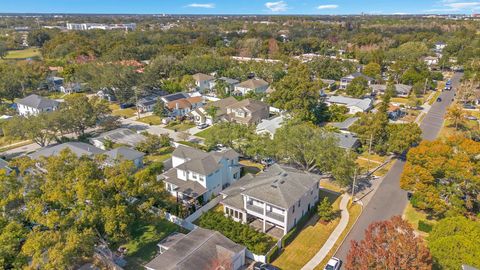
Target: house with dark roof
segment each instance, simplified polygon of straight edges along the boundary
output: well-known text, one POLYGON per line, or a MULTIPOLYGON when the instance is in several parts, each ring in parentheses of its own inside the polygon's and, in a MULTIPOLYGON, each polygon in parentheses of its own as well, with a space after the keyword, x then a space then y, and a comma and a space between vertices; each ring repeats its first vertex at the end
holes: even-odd
POLYGON ((41 113, 53 111, 58 109, 60 102, 50 99, 34 94, 33 94, 21 99, 16 101, 18 113, 23 116, 36 115, 41 113))
POLYGON ((190 112, 195 109, 203 106, 204 104, 204 98, 201 96, 193 96, 189 97, 175 100, 167 103, 165 107, 168 111, 170 117, 181 117, 185 116, 190 112))
POLYGON ((237 181, 240 177, 241 166, 239 163, 239 154, 230 149, 221 151, 204 152, 198 149, 182 145, 179 145, 172 154, 172 168, 157 178, 165 183, 166 190, 173 196, 184 201, 186 204, 199 202, 197 201, 201 196, 204 202, 211 198, 211 196, 217 194, 226 187, 237 181))
POLYGON ((261 221, 263 233, 268 229, 277 228, 284 234, 291 230, 303 216, 309 212, 316 204, 319 199, 319 183, 322 176, 302 171, 289 167, 277 164, 274 164, 264 171, 256 175, 248 174, 221 192, 223 199, 221 203, 224 207, 224 213, 238 222, 246 223, 254 219, 261 221))
POLYGON ((240 83, 234 86, 235 94, 242 95, 244 95, 250 92, 259 93, 265 93, 269 85, 268 82, 267 82, 262 79, 253 78, 240 83))
POLYGON ((126 145, 128 146, 135 147, 146 140, 146 137, 143 135, 126 128, 120 128, 102 133, 98 136, 90 139, 90 143, 97 147, 101 149, 106 150, 105 144, 109 141, 116 144, 126 145))
POLYGON ((239 82, 238 80, 226 77, 221 77, 214 81, 212 88, 215 87, 216 84, 220 82, 222 82, 226 85, 225 89, 225 93, 232 93, 235 89, 235 84, 236 86, 239 82))
POLYGON ((351 117, 341 122, 334 122, 329 125, 336 127, 341 131, 348 131, 351 126, 358 120, 361 119, 358 117, 351 117))
POLYGON ((361 77, 365 79, 368 83, 368 85, 373 84, 375 80, 374 79, 360 72, 356 72, 341 78, 340 83, 340 89, 346 89, 349 84, 356 78, 361 77))
POLYGON ((337 145, 341 148, 348 150, 353 150, 359 147, 360 145, 360 140, 356 137, 354 133, 346 132, 343 132, 339 133, 333 133, 334 136, 337 140, 337 145))
POLYGON ((161 97, 161 100, 166 104, 173 101, 188 98, 189 96, 189 95, 185 93, 181 92, 177 93, 175 93, 167 95, 161 97))
POLYGON ((177 270, 210 269, 214 270, 227 269, 235 270, 242 269, 245 263, 245 259, 246 247, 235 243, 218 232, 198 227, 187 234, 173 234, 165 239, 159 244, 164 246, 159 255, 145 265, 146 270, 177 270))

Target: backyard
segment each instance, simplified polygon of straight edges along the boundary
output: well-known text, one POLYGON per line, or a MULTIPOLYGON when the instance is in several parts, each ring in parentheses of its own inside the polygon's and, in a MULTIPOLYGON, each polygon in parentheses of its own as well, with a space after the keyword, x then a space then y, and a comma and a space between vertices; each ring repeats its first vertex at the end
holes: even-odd
POLYGON ((170 147, 162 147, 159 152, 155 154, 152 154, 145 156, 145 161, 150 162, 163 162, 171 157, 173 152, 174 148, 170 147))
MULTIPOLYGON (((272 264, 283 269, 301 269, 321 248, 324 244, 339 222, 339 217, 329 223, 325 223, 318 221, 318 216, 315 214, 301 230, 299 234, 295 238, 282 252, 278 258, 272 264)), ((320 191, 320 200, 327 196, 333 204, 333 208, 338 211, 340 200, 339 195, 335 193, 320 191)))
POLYGON ((181 228, 174 224, 166 220, 157 218, 154 222, 147 222, 147 224, 139 224, 135 226, 135 230, 133 233, 133 239, 123 245, 127 250, 126 258, 127 262, 125 269, 130 270, 144 269, 143 265, 150 261, 157 255, 158 249, 157 244, 165 237, 176 231, 181 231, 181 228))
POLYGON ((181 131, 186 131, 191 128, 196 126, 191 122, 185 121, 180 122, 174 121, 170 123, 165 127, 167 128, 176 131, 176 132, 181 131))
POLYGON ((408 203, 405 209, 403 214, 403 218, 420 234, 425 237, 428 236, 428 233, 431 228, 431 226, 435 224, 436 222, 437 221, 431 218, 424 212, 420 210, 414 208, 411 204, 412 203, 408 203))
POLYGON ((130 118, 135 116, 137 112, 134 108, 131 108, 121 109, 119 105, 117 104, 109 104, 109 107, 112 111, 112 115, 126 118, 130 118))

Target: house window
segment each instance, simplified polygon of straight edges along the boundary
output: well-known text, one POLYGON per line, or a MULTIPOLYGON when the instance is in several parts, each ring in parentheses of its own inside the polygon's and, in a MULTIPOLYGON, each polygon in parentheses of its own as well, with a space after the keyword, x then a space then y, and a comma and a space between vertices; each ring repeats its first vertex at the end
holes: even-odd
POLYGON ((311 195, 313 195, 313 190, 311 190, 311 195))
POLYGON ((301 204, 301 200, 299 200, 298 202, 298 206, 299 208, 301 204))
POLYGON ((197 174, 196 173, 192 173, 192 177, 193 179, 197 179, 197 174))
POLYGON ((295 213, 295 205, 293 205, 292 213, 295 213))
POLYGON ((205 177, 202 176, 200 177, 199 178, 200 181, 205 181, 205 177))

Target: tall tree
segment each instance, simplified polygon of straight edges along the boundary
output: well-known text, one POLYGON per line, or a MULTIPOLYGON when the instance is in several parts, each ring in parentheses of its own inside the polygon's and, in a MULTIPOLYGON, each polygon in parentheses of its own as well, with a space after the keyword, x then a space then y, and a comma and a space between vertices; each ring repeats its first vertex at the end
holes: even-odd
POLYGON ((349 251, 345 267, 347 270, 378 269, 422 269, 426 270, 432 268, 432 262, 431 255, 420 237, 415 235, 414 229, 397 215, 390 220, 371 223, 365 233, 365 239, 359 242, 353 241, 349 251))
POLYGON ((464 124, 465 120, 466 113, 463 110, 460 105, 456 104, 454 105, 452 105, 447 111, 446 115, 446 119, 447 119, 452 122, 452 123, 457 130, 464 124))
POLYGON ((368 83, 366 79, 362 77, 357 77, 352 80, 345 90, 347 94, 353 97, 362 97, 367 93, 368 89, 368 83))

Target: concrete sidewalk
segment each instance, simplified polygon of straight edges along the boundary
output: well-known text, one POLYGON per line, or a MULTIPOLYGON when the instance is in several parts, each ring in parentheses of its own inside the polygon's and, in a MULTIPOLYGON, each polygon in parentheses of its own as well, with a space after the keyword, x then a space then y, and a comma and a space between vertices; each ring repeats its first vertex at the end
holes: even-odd
POLYGON ((348 224, 349 220, 349 215, 347 207, 350 199, 350 195, 344 194, 343 193, 339 208, 340 208, 341 212, 341 218, 339 223, 335 229, 322 247, 315 255, 301 270, 310 270, 314 269, 317 265, 321 263, 333 247, 339 238, 342 233, 346 228, 348 224))

